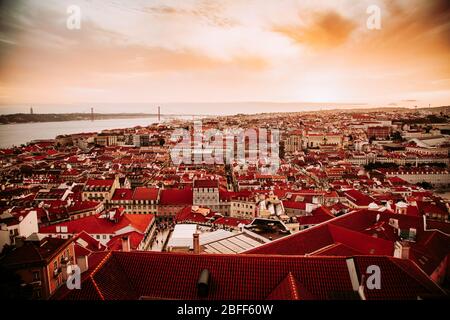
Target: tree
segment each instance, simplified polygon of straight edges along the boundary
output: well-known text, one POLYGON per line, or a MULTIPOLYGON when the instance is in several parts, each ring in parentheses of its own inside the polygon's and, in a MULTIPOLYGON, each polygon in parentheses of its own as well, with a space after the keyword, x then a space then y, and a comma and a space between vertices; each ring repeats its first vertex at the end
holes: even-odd
POLYGON ((391 134, 391 139, 394 141, 402 141, 403 139, 400 132, 398 131, 396 131, 391 134))
POLYGON ((418 185, 418 186, 424 189, 429 190, 433 188, 433 186, 429 183, 424 181, 416 184, 418 185))

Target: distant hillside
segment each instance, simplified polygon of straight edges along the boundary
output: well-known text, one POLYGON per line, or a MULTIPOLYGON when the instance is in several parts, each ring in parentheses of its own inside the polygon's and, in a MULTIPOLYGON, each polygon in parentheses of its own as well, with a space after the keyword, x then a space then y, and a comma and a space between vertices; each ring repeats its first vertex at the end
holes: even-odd
MULTIPOLYGON (((269 112, 264 112, 244 115, 251 116, 266 115, 284 113, 298 113, 300 114, 317 112, 326 113, 342 112, 351 113, 394 112, 404 113, 418 111, 426 111, 438 115, 442 112, 447 115, 450 114, 450 106, 446 106, 427 108, 416 108, 418 109, 399 107, 362 108, 356 108, 349 106, 336 107, 332 106, 333 109, 323 109, 318 106, 310 106, 309 110, 269 112)), ((0 115, 0 124, 24 123, 43 122, 57 122, 68 121, 91 120, 91 113, 59 113, 37 114, 16 113, 12 114, 0 115)), ((119 119, 144 118, 157 117, 157 114, 145 113, 94 113, 94 120, 119 119)), ((285 105, 291 106, 296 104, 290 103, 268 103, 260 102, 261 105, 273 105, 280 109, 285 105)), ((161 115, 162 117, 183 116, 199 116, 199 114, 167 114, 161 115)), ((236 103, 228 103, 225 105, 232 105, 236 103)), ((207 116, 206 113, 201 116, 207 116)), ((255 105, 260 103, 254 102, 255 105)), ((218 117, 211 115, 211 117, 218 117)))
POLYGON ((430 112, 434 114, 440 114, 442 111, 445 115, 446 114, 450 113, 450 106, 442 106, 438 107, 424 108, 419 108, 415 109, 415 108, 395 107, 391 107, 369 108, 357 108, 341 109, 325 110, 322 112, 351 112, 349 113, 356 112, 368 113, 373 112, 404 112, 425 111, 430 112))
POLYGON ((434 113, 438 113, 442 112, 445 113, 449 113, 450 111, 450 106, 440 106, 442 107, 425 108, 419 108, 416 110, 430 111, 434 113))
POLYGON ((450 115, 450 106, 442 106, 440 107, 425 108, 421 108, 413 109, 415 108, 397 107, 381 107, 377 108, 373 107, 363 108, 357 108, 347 107, 328 109, 313 110, 313 109, 308 110, 294 111, 265 112, 263 112, 256 114, 237 114, 240 115, 245 116, 266 115, 264 116, 279 114, 287 114, 285 113, 294 114, 309 114, 318 112, 323 113, 338 113, 336 112, 345 113, 364 113, 387 112, 409 113, 413 112, 426 111, 431 113, 437 116, 439 116, 441 112, 445 115, 450 115))
MULTIPOLYGON (((91 120, 91 114, 89 113, 49 114, 29 114, 20 113, 16 114, 0 115, 0 124, 22 123, 43 122, 53 122, 70 121, 91 120)), ((94 120, 117 119, 143 118, 152 117, 157 117, 157 114, 135 113, 122 113, 118 114, 94 114, 94 120)))

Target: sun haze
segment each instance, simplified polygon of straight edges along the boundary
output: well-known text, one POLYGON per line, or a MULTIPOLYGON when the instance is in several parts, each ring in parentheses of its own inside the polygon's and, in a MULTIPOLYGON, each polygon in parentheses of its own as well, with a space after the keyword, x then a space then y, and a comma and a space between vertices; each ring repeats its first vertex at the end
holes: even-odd
POLYGON ((450 97, 450 12, 449 1, 400 1, 313 1, 267 1, 245 0, 223 1, 158 1, 120 0, 112 1, 46 0, 1 1, 0 18, 0 104, 111 103, 227 102, 250 101, 325 103, 360 103, 380 106, 412 104, 422 106, 447 104, 450 97), (381 30, 369 30, 366 25, 368 17, 367 8, 375 3, 381 10, 381 30), (66 28, 69 5, 77 5, 81 10, 81 28, 73 30, 66 28))

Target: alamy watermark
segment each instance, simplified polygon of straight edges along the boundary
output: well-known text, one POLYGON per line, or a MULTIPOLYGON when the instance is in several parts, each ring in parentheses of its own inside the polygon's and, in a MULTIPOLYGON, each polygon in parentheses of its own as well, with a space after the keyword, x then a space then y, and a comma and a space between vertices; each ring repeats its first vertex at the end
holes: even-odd
POLYGON ((70 271, 68 271, 68 277, 66 281, 66 285, 69 290, 77 289, 81 289, 81 270, 79 266, 77 265, 70 265, 70 271))
POLYGON ((369 275, 366 281, 366 286, 369 290, 373 290, 375 289, 380 290, 381 288, 381 270, 379 266, 375 265, 371 265, 367 267, 366 272, 369 275))
POLYGON ((171 159, 174 165, 187 164, 197 164, 195 165, 207 164, 211 165, 253 164, 258 165, 262 173, 274 174, 278 171, 280 164, 279 149, 280 137, 280 133, 278 129, 270 129, 260 128, 256 129, 250 128, 245 129, 239 128, 226 129, 222 131, 215 129, 211 129, 203 130, 202 122, 197 120, 190 129, 179 128, 174 131, 171 136, 171 142, 176 144, 170 150, 171 159))
POLYGON ((81 9, 79 6, 75 5, 69 5, 66 10, 68 15, 66 22, 66 25, 67 29, 72 30, 80 30, 81 28, 81 21, 82 17, 81 13, 81 9))
MULTIPOLYGON (((68 16, 66 20, 66 25, 67 29, 72 30, 81 30, 81 23, 82 15, 80 6, 76 5, 69 5, 66 10, 68 16)), ((369 16, 366 21, 366 25, 367 29, 372 30, 381 30, 381 8, 377 5, 374 4, 367 7, 366 12, 369 16)))
POLYGON ((375 5, 371 5, 367 8, 366 12, 369 16, 366 22, 366 25, 367 29, 372 30, 380 30, 381 28, 381 9, 379 6, 375 5))

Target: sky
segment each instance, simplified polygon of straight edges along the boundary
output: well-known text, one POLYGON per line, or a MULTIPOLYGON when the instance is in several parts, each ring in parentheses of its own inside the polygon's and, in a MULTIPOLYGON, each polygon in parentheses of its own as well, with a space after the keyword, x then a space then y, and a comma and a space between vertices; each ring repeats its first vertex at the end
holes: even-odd
MULTIPOLYGON (((370 106, 438 106, 450 104, 450 2, 446 0, 339 0, 335 1, 319 0, 224 0, 218 1, 188 0, 0 0, 0 110, 14 110, 15 105, 52 105, 57 112, 70 112, 88 105, 106 106, 103 111, 117 111, 113 105, 118 104, 123 112, 124 105, 145 106, 160 104, 174 113, 200 113, 212 110, 210 104, 196 106, 196 102, 216 103, 257 101, 287 103, 285 111, 293 111, 307 105, 324 106, 328 104, 370 106), (377 5, 381 11, 381 28, 373 31, 367 28, 369 5, 377 5), (67 29, 68 9, 73 4, 81 9, 80 29, 67 29), (189 107, 182 106, 189 101, 189 107)), ((251 113, 283 108, 280 104, 259 106, 253 103, 246 105, 221 105, 219 112, 240 112, 251 113)), ((134 107, 133 111, 149 111, 144 107, 134 107)))

